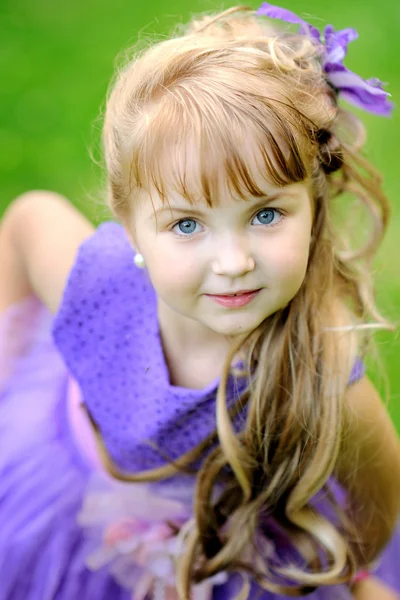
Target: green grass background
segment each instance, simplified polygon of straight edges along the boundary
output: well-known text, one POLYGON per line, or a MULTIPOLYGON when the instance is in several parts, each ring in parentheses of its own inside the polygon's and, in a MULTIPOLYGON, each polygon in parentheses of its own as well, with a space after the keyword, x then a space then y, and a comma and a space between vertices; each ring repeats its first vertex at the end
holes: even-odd
MULTIPOLYGON (((134 0, 69 0, 65 2, 45 0, 2 0, 0 8, 0 171, 1 182, 0 214, 16 195, 33 188, 44 188, 56 190, 66 195, 82 210, 97 223, 107 215, 100 204, 102 172, 98 164, 102 106, 108 84, 114 70, 116 56, 135 42, 138 35, 167 34, 178 20, 186 21, 192 13, 230 7, 231 3, 223 2, 216 5, 209 1, 157 0, 147 4, 134 0)), ((346 65, 365 78, 377 77, 386 82, 395 102, 400 103, 400 5, 397 0, 376 1, 340 0, 326 4, 315 0, 288 0, 284 6, 305 16, 310 15, 318 19, 322 28, 328 22, 339 28, 351 26, 358 29, 361 38, 350 45, 346 65)), ((400 301, 400 279, 398 274, 400 259, 400 209, 399 205, 400 143, 400 117, 397 110, 391 120, 366 114, 364 118, 369 134, 366 154, 384 174, 386 192, 392 201, 393 215, 390 229, 376 262, 377 285, 380 308, 394 321, 398 320, 400 301)), ((389 409, 400 432, 400 346, 399 333, 381 334, 377 336, 380 351, 390 384, 389 409)), ((372 364, 370 372, 380 388, 381 369, 372 364)), ((251 3, 252 8, 258 8, 259 3, 251 3)))

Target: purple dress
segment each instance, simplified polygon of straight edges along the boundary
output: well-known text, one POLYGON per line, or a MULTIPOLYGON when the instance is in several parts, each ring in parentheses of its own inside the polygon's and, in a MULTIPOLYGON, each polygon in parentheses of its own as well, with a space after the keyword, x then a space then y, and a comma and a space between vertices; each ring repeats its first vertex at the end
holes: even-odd
MULTIPOLYGON (((215 401, 218 379, 200 391, 171 385, 158 330, 156 297, 146 272, 134 267, 132 251, 122 226, 109 222, 102 225, 81 247, 67 284, 61 307, 54 318, 36 298, 29 298, 7 309, 0 321, 0 422, 1 442, 0 465, 0 600, 142 600, 157 592, 160 581, 168 586, 173 582, 172 556, 180 551, 180 538, 172 535, 165 521, 174 520, 182 527, 192 516, 193 479, 182 474, 162 483, 134 484, 113 480, 103 470, 94 445, 92 432, 79 405, 84 402, 99 429, 110 456, 122 471, 137 472, 165 464, 165 455, 173 459, 190 449, 215 428, 215 401)), ((375 574, 400 593, 400 531, 399 527, 382 556, 375 574)), ((194 589, 195 600, 231 600, 237 591, 238 577, 221 574, 194 589)), ((313 600, 348 600, 352 597, 346 585, 319 588, 307 597, 313 600)), ((234 402, 246 384, 246 380, 231 376, 228 385, 228 402, 234 402)), ((266 551, 284 553, 279 536, 271 531, 271 541, 266 551)), ((275 600, 286 597, 264 592, 260 595, 253 585, 250 599, 275 600)), ((353 382, 363 374, 362 366, 357 363, 352 375, 353 382)))

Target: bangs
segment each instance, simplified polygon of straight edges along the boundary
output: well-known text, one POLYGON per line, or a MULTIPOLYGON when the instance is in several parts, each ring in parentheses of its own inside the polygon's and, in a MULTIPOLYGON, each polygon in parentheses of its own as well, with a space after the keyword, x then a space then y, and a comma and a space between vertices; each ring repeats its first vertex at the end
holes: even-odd
POLYGON ((237 105, 220 99, 218 103, 207 93, 199 100, 194 98, 194 93, 183 96, 179 91, 166 97, 145 117, 142 141, 134 153, 131 165, 132 185, 150 192, 155 189, 164 202, 173 194, 177 194, 193 204, 200 200, 204 201, 210 206, 214 206, 225 189, 237 199, 265 196, 269 185, 280 187, 305 180, 310 175, 310 163, 309 132, 301 131, 302 125, 297 115, 285 105, 281 106, 275 101, 270 107, 263 97, 258 97, 258 107, 257 102, 247 103, 242 111, 237 105))

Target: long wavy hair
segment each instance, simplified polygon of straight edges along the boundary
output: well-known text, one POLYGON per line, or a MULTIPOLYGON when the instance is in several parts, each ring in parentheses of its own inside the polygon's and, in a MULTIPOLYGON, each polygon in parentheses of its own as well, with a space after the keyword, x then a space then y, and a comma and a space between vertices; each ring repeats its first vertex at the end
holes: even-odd
POLYGON ((115 76, 107 102, 104 129, 109 204, 115 216, 128 227, 138 192, 156 190, 166 203, 174 190, 193 203, 199 195, 212 207, 223 185, 243 200, 264 195, 259 176, 275 186, 311 181, 314 216, 308 270, 300 290, 286 307, 267 317, 253 332, 235 341, 224 367, 216 400, 216 431, 188 454, 153 471, 133 474, 122 473, 110 458, 98 431, 98 442, 106 466, 113 476, 126 481, 152 481, 169 477, 203 459, 197 473, 193 520, 185 533, 185 550, 177 563, 177 589, 182 600, 189 599, 191 585, 222 571, 240 571, 246 583, 240 595, 245 599, 252 579, 262 588, 281 594, 301 595, 318 586, 348 581, 362 561, 362 534, 356 530, 329 489, 344 434, 345 392, 356 356, 363 354, 369 325, 387 326, 375 307, 369 268, 386 228, 389 211, 379 175, 363 157, 364 129, 356 117, 338 107, 335 93, 326 80, 319 60, 321 49, 308 37, 273 28, 246 6, 195 19, 170 37, 137 52, 115 76), (302 559, 303 565, 273 561, 262 551, 263 522, 271 518, 302 559), (236 405, 227 410, 226 385, 233 359, 240 350, 245 355, 250 384, 236 405), (336 516, 328 520, 311 502, 318 492, 324 493, 336 516), (350 215, 364 211, 370 223, 368 234, 360 242, 360 231, 350 215), (234 425, 234 419, 246 406, 246 418, 239 432, 234 425), (196 160, 186 151, 190 142, 197 148, 196 160), (223 482, 223 490, 216 496, 214 490, 223 482))

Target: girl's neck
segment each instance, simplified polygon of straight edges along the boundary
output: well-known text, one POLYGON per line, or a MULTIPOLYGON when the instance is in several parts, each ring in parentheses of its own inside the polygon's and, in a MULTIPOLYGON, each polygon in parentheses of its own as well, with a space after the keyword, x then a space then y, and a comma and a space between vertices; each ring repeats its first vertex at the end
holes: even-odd
POLYGON ((231 344, 230 340, 223 336, 206 328, 193 320, 178 314, 159 300, 158 307, 158 315, 160 335, 165 359, 169 372, 171 384, 189 388, 202 389, 221 375, 224 364, 231 344))

